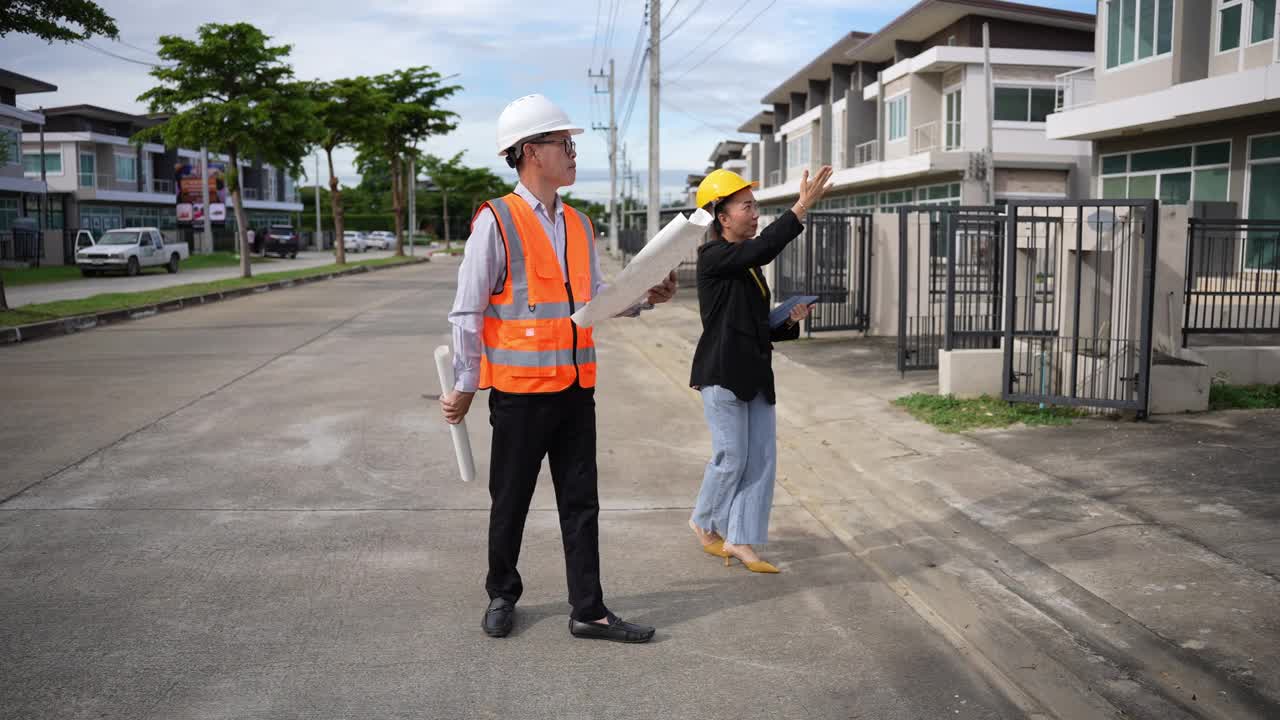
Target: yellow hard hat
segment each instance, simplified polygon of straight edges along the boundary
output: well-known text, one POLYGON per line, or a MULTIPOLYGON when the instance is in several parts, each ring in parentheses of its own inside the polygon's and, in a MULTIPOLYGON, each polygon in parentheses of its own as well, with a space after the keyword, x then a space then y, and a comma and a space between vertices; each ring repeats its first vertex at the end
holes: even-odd
POLYGON ((757 183, 747 181, 736 173, 723 169, 716 169, 705 177, 698 187, 696 198, 696 203, 699 208, 705 207, 709 203, 721 200, 747 187, 757 187, 757 183))

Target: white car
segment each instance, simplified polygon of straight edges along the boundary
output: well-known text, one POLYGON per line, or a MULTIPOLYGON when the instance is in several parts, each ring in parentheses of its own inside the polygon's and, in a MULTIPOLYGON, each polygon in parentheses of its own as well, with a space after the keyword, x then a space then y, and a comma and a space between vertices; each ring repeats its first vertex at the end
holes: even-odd
POLYGON ((365 252, 368 248, 368 242, 364 234, 356 231, 344 231, 343 244, 345 250, 358 253, 365 252))
POLYGON ((383 250, 388 250, 395 246, 395 237, 393 233, 386 231, 372 231, 368 237, 368 243, 370 247, 376 247, 383 250))
POLYGON ((166 243, 160 230, 154 227, 136 227, 109 230, 91 246, 78 250, 75 263, 80 267, 82 274, 87 276, 113 270, 122 271, 131 276, 137 275, 146 267, 165 267, 170 274, 179 272, 180 261, 189 257, 188 243, 166 243))

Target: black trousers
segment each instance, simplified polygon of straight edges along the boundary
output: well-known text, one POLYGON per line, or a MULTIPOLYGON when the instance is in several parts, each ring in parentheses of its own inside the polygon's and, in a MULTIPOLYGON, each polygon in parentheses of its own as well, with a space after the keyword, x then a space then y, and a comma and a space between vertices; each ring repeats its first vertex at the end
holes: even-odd
POLYGON ((559 393, 531 395, 505 393, 495 389, 490 392, 490 421, 493 426, 490 477, 491 504, 486 588, 491 599, 503 598, 516 603, 524 590, 517 567, 524 526, 543 458, 548 456, 555 492, 565 556, 569 599, 573 618, 586 623, 606 616, 600 580, 598 536, 599 505, 597 487, 595 403, 593 390, 575 385, 559 393))

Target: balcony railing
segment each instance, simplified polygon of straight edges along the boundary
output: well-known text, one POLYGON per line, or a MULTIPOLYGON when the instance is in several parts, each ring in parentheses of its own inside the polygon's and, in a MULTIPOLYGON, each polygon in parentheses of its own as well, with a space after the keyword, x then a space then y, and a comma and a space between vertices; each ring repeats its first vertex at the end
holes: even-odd
POLYGON ((768 181, 767 185, 771 187, 779 185, 782 183, 782 171, 779 169, 769 171, 768 176, 768 181))
POLYGON ((154 178, 151 182, 152 193, 169 194, 174 192, 174 187, 173 180, 168 179, 154 178))
POLYGON ((939 124, 935 121, 919 125, 912 130, 910 150, 911 154, 921 153, 933 150, 939 147, 939 124))
POLYGON ((1055 113, 1091 105, 1094 101, 1096 84, 1093 65, 1058 75, 1055 80, 1056 94, 1055 113))
POLYGON ((855 146, 854 153, 853 168, 878 161, 878 139, 874 139, 855 146))

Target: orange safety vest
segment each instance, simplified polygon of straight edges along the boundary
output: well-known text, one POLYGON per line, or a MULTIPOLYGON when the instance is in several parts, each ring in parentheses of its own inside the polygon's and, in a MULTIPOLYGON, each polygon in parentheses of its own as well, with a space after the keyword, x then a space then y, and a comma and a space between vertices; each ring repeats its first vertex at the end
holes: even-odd
POLYGON ((594 387, 596 379, 596 355, 591 328, 580 328, 571 321, 570 314, 590 301, 593 285, 591 258, 594 229, 588 218, 564 204, 568 282, 547 233, 530 205, 515 193, 485 202, 476 213, 492 210, 506 250, 507 270, 502 291, 492 296, 484 314, 483 341, 479 388, 521 394, 562 392, 576 381, 584 388, 594 387))

